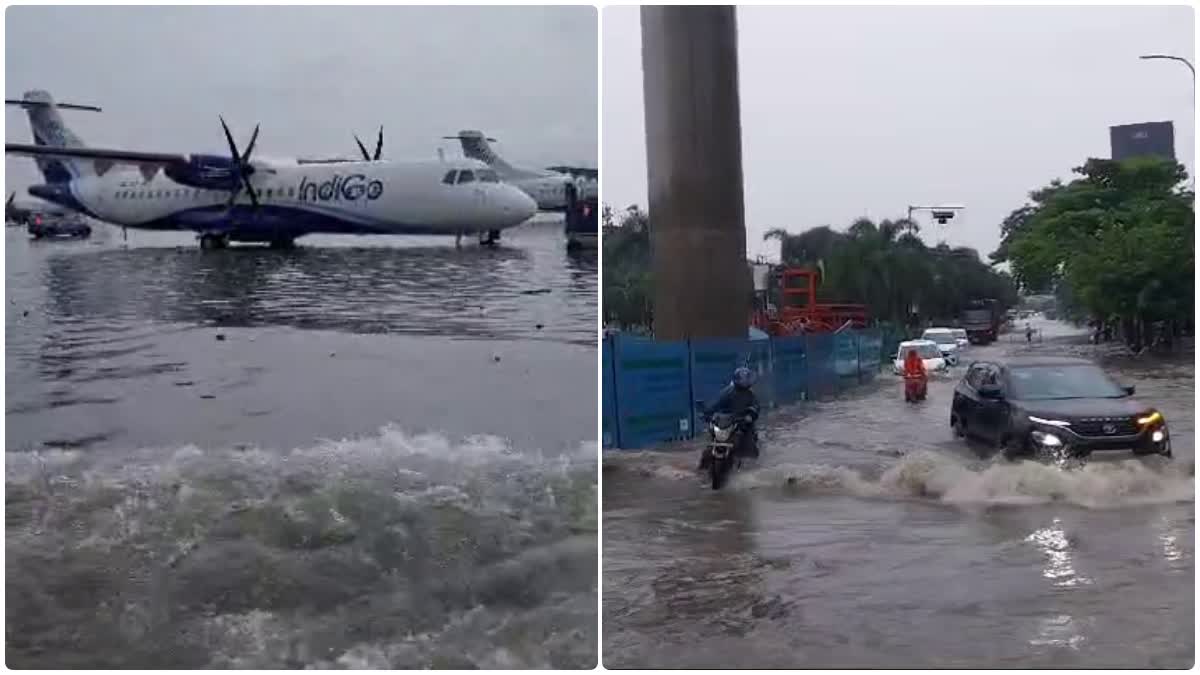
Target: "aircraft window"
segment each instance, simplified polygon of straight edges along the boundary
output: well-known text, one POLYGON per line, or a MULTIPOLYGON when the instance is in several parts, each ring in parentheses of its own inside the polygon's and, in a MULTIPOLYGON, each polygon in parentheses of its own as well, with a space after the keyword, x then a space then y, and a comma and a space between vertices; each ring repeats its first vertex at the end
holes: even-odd
POLYGON ((266 197, 270 199, 273 195, 273 191, 271 188, 267 188, 266 193, 266 197))
POLYGON ((457 182, 458 184, 462 184, 475 181, 474 172, 470 170, 461 170, 459 174, 457 182))
POLYGON ((183 195, 183 190, 181 189, 177 189, 175 193, 176 198, 181 198, 183 195))
POLYGON ((454 185, 458 171, 452 170, 447 172, 442 180, 443 183, 449 185, 454 185))
POLYGON ((496 172, 492 170, 481 170, 477 172, 478 178, 481 182, 495 183, 499 182, 496 172))
POLYGON ((295 188, 294 186, 289 186, 287 192, 288 197, 292 197, 294 196, 295 188))

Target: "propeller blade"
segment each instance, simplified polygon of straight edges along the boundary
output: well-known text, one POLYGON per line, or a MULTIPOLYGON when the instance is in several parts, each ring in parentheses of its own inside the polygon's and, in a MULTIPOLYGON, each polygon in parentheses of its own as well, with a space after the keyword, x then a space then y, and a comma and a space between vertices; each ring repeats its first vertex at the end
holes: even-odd
POLYGON ((236 162, 240 157, 238 150, 229 128, 223 118, 219 116, 227 142, 228 143, 232 159, 236 162))
POLYGON ((255 190, 249 181, 249 178, 243 174, 243 182, 251 199, 253 206, 257 209, 260 205, 257 194, 255 190))
POLYGON ((356 133, 354 136, 355 140, 359 147, 362 154, 364 160, 369 161, 371 160, 370 154, 368 152, 365 146, 357 136, 356 133))
POLYGON ((10 206, 13 205, 15 197, 15 191, 11 193, 6 201, 6 206, 10 206))
POLYGON ((252 137, 243 156, 241 158, 242 163, 248 162, 257 140, 259 133, 259 125, 256 124, 252 137))
POLYGON ((227 211, 233 208, 235 201, 241 190, 241 184, 237 184, 231 191, 230 197, 227 203, 227 211))
POLYGON ((374 160, 378 160, 381 158, 381 154, 383 145, 383 126, 381 126, 379 130, 376 147, 374 154, 374 160))

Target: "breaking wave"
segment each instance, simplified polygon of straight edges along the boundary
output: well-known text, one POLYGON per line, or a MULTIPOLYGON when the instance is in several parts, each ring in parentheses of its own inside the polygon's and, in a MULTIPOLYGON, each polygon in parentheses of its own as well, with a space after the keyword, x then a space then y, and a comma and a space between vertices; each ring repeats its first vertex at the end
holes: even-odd
POLYGON ((198 667, 266 668, 317 667, 374 668, 590 668, 596 664, 596 446, 590 442, 559 455, 520 449, 496 437, 449 438, 436 434, 413 435, 387 427, 377 435, 279 452, 257 448, 202 449, 194 446, 101 456, 69 450, 6 454, 7 664, 11 667, 193 668, 198 667))
MULTIPOLYGON (((934 451, 917 451, 884 466, 857 466, 789 463, 752 466, 736 473, 726 489, 741 490, 780 489, 789 496, 820 495, 842 495, 866 498, 899 499, 909 498, 930 499, 957 505, 1016 505, 1058 502, 1096 509, 1160 503, 1194 502, 1194 464, 1191 460, 1171 462, 1155 457, 1093 462, 1067 469, 1031 461, 1011 462, 1000 460, 972 462, 934 451)), ((667 461, 629 463, 639 474, 665 480, 699 480, 689 453, 685 458, 673 457, 667 461)), ((626 470, 624 461, 615 467, 626 470)))

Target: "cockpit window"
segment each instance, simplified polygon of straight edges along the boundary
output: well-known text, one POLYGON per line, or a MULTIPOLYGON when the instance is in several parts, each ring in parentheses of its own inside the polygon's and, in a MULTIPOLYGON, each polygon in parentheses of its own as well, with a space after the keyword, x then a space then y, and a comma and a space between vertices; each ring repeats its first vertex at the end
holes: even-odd
POLYGON ((470 170, 460 170, 457 183, 460 184, 471 182, 475 180, 474 172, 470 170))
POLYGON ((449 185, 454 185, 458 171, 452 170, 447 172, 442 180, 443 183, 449 185))
POLYGON ((486 169, 477 171, 478 180, 482 182, 493 183, 499 182, 498 176, 494 170, 486 169))

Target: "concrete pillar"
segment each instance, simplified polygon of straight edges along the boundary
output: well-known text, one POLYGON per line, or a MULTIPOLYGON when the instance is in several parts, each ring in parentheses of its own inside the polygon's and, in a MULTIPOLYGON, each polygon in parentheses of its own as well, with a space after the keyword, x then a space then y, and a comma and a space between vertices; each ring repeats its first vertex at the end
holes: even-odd
POLYGON ((655 289, 654 308, 655 337, 674 341, 691 337, 747 337, 751 299, 751 277, 746 258, 737 62, 736 8, 731 6, 642 6, 641 11, 644 93, 650 218, 655 289))

